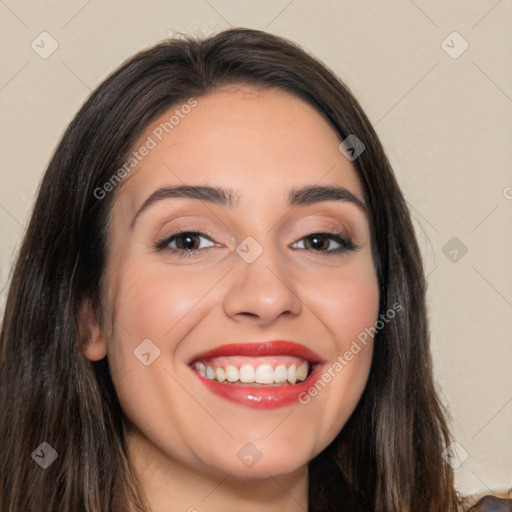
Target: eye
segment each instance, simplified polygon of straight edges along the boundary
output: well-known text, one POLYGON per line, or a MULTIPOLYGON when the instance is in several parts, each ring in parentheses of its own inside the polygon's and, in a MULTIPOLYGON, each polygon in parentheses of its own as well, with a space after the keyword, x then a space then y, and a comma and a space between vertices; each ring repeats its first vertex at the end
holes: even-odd
POLYGON ((339 233, 313 233, 302 238, 299 242, 297 242, 291 245, 297 249, 297 244, 299 244, 303 241, 307 241, 303 245, 306 247, 298 247, 301 249, 303 248, 310 251, 323 253, 327 255, 338 254, 348 250, 355 250, 355 246, 349 238, 339 233), (337 247, 331 248, 332 242, 333 240, 337 247))
POLYGON ((189 256, 202 249, 214 246, 215 244, 208 236, 201 232, 189 231, 177 231, 172 233, 155 245, 156 250, 162 250, 166 249, 176 253, 181 253, 180 256, 189 256), (209 241, 211 244, 205 247, 201 245, 200 239, 204 239, 209 241))
MULTIPOLYGON (((181 230, 173 232, 168 235, 162 240, 155 244, 155 249, 160 251, 167 250, 175 253, 180 256, 189 257, 195 254, 199 251, 205 249, 218 245, 208 236, 202 232, 181 230), (210 244, 205 246, 201 244, 201 239, 207 240, 210 244)), ((296 249, 303 249, 313 252, 322 253, 326 255, 340 254, 348 250, 355 250, 356 248, 352 241, 347 237, 341 233, 313 233, 308 235, 291 245, 296 249), (334 243, 335 247, 331 247, 334 243)))

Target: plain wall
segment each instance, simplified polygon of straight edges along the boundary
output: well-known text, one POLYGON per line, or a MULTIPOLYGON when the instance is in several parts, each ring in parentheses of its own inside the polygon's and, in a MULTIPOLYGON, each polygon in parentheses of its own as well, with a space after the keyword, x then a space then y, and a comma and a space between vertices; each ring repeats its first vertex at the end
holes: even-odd
POLYGON ((512 236, 512 64, 512 3, 508 1, 305 1, 165 0, 153 1, 46 1, 10 0, 0 3, 0 100, 2 119, 0 130, 0 315, 4 306, 9 273, 42 173, 61 134, 91 90, 130 55, 178 32, 207 35, 233 25, 261 29, 292 39, 328 65, 345 81, 360 101, 381 138, 414 217, 428 275, 428 298, 436 379, 453 418, 452 430, 459 447, 459 458, 454 460, 457 487, 465 494, 512 487, 512 283, 511 272, 512 236), (33 40, 40 53, 50 49, 51 40, 39 34, 47 31, 59 46, 48 58, 43 58, 31 47, 33 40))

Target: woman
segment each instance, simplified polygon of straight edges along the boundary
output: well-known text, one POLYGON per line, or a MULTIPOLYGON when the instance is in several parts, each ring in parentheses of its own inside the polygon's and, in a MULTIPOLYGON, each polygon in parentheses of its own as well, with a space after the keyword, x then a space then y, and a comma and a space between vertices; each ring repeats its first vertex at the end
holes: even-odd
POLYGON ((322 511, 456 511, 463 505, 454 490, 452 470, 442 457, 450 439, 443 409, 434 390, 425 307, 425 278, 407 207, 376 133, 352 93, 326 67, 292 43, 261 31, 234 28, 203 40, 168 40, 131 58, 96 89, 68 127, 46 171, 12 277, 1 334, 0 510, 4 511, 295 510, 322 511))

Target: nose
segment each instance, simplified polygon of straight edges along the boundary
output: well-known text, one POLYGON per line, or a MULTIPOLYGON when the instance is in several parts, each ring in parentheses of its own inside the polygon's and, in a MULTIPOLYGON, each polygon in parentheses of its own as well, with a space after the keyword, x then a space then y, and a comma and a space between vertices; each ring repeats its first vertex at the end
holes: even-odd
POLYGON ((231 284, 224 298, 224 310, 228 316, 238 321, 252 321, 264 326, 270 324, 281 316, 293 318, 300 314, 302 310, 302 304, 290 273, 283 270, 284 262, 279 260, 275 252, 265 248, 260 256, 254 261, 249 263, 235 255, 236 261, 231 284))

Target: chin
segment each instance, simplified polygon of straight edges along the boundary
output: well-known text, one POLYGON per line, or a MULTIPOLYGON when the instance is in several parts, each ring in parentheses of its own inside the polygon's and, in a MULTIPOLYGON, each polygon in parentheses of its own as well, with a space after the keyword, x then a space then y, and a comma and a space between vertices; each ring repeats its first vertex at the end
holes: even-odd
POLYGON ((260 442, 256 441, 254 443, 245 441, 235 442, 232 450, 225 445, 220 448, 219 453, 212 454, 213 458, 203 461, 210 466, 225 473, 229 473, 234 478, 244 480, 265 479, 273 476, 290 474, 304 467, 318 453, 305 450, 304 446, 299 447, 300 451, 288 449, 283 449, 279 442, 273 443, 264 440, 260 442))

